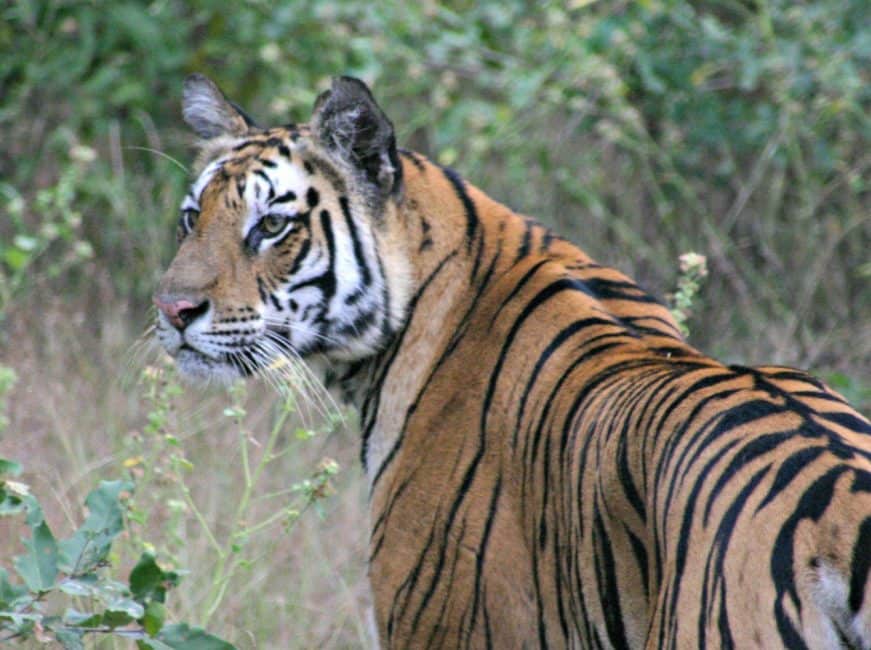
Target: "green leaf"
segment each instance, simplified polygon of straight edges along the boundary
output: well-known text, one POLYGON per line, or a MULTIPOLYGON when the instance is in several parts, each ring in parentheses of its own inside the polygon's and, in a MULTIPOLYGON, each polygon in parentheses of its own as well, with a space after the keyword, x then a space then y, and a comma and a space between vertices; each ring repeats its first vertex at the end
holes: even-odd
POLYGON ((141 622, 146 632, 151 636, 156 636, 163 626, 166 615, 166 608, 161 602, 151 601, 146 607, 145 614, 141 622))
POLYGON ((135 620, 125 611, 106 611, 102 617, 102 623, 110 628, 114 628, 126 625, 135 620))
POLYGON ((23 586, 13 584, 9 582, 7 572, 4 568, 0 567, 0 610, 9 609, 13 608, 20 598, 28 593, 27 589, 23 586))
POLYGON ((58 549, 56 541, 47 524, 43 521, 33 529, 33 537, 28 540, 23 540, 27 553, 14 558, 13 562, 17 572, 22 578, 29 589, 34 592, 42 592, 53 588, 58 571, 58 549))
POLYGON ((26 522, 29 527, 34 528, 44 521, 44 517, 42 509, 37 499, 29 492, 29 486, 18 481, 5 480, 0 483, 0 516, 16 515, 22 512, 27 512, 26 522))
POLYGON ((164 627, 156 638, 175 650, 236 650, 233 645, 205 632, 201 627, 191 627, 184 623, 179 623, 164 627))
MULTIPOLYGON (((107 609, 120 608, 117 604, 120 600, 129 599, 129 594, 127 588, 123 583, 113 580, 105 578, 101 578, 93 582, 91 586, 91 596, 96 598, 105 605, 107 609)), ((142 616, 140 611, 139 616, 142 616)))
POLYGON ((64 624, 67 625, 87 627, 94 627, 100 624, 102 620, 102 615, 99 613, 95 613, 81 612, 72 608, 68 608, 65 612, 62 619, 64 624))
POLYGON ((10 268, 14 271, 18 271, 27 265, 30 259, 30 254, 22 251, 17 248, 10 247, 3 250, 3 259, 10 268))
POLYGON ((107 605, 107 613, 123 614, 127 616, 131 619, 139 619, 144 616, 145 610, 142 604, 126 597, 121 597, 107 605))
POLYGON ((57 640, 65 650, 84 650, 84 646, 82 641, 83 633, 79 631, 69 630, 56 630, 55 635, 57 640))
POLYGON ((142 603, 150 601, 164 602, 167 588, 178 585, 179 575, 175 572, 165 571, 157 564, 153 555, 146 552, 141 557, 130 573, 129 581, 131 593, 134 599, 142 603))
POLYGON ((105 560, 114 539, 123 529, 123 511, 119 497, 122 492, 130 492, 133 488, 132 483, 124 481, 102 481, 99 486, 88 495, 85 502, 89 513, 84 523, 69 539, 60 541, 61 561, 60 568, 69 573, 76 575, 90 572, 105 560))
POLYGON ((44 617, 40 614, 22 614, 17 612, 5 611, 0 611, 0 621, 3 621, 2 631, 11 633, 22 638, 27 638, 33 630, 36 622, 41 622, 44 617))
POLYGON ((78 578, 68 578, 61 581, 58 586, 61 591, 72 596, 93 596, 95 593, 95 586, 97 579, 96 575, 91 574, 77 577, 78 578))
POLYGON ((21 464, 5 458, 0 457, 0 476, 7 475, 16 476, 20 475, 22 468, 21 464))
POLYGON ((140 650, 172 650, 172 647, 154 638, 145 639, 137 640, 137 648, 140 650))

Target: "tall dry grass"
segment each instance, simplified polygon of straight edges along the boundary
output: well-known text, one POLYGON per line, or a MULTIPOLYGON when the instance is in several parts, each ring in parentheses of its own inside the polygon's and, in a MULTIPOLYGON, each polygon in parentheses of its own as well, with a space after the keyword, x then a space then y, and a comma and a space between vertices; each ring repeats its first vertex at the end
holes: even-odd
MULTIPOLYGON (((216 570, 221 558, 186 501, 187 497, 222 545, 229 542, 229 530, 245 480, 240 454, 240 426, 223 412, 233 402, 224 391, 186 391, 173 399, 165 430, 178 438, 178 446, 167 446, 164 435, 146 433, 153 408, 146 399, 147 387, 139 377, 146 367, 160 365, 157 352, 131 352, 132 333, 141 328, 134 314, 123 315, 110 304, 95 314, 58 300, 27 305, 26 317, 11 316, 8 337, 18 343, 6 349, 2 362, 16 369, 19 379, 10 400, 8 432, 0 444, 0 456, 17 459, 26 467, 22 478, 42 500, 50 526, 61 537, 81 523, 83 497, 100 479, 132 478, 137 485, 134 504, 147 520, 128 523, 128 531, 114 546, 115 575, 125 579, 144 543, 152 546, 163 565, 189 571, 180 587, 171 591, 167 605, 173 619, 201 624, 241 648, 330 648, 363 647, 369 644, 367 616, 369 597, 364 576, 367 515, 355 433, 345 425, 325 433, 323 414, 302 409, 283 426, 274 451, 281 457, 269 464, 244 511, 245 525, 260 521, 301 500, 287 488, 311 476, 324 457, 336 460, 341 468, 331 482, 335 493, 317 502, 289 526, 284 519, 249 538, 240 554, 244 561, 232 573, 222 597, 216 601, 216 570), (181 454, 187 463, 179 482, 170 455, 181 454), (301 428, 322 432, 307 440, 298 440, 294 432, 301 428), (100 323, 100 336, 93 335, 95 319, 100 323), (206 604, 215 604, 213 613, 205 612, 206 604), (136 453, 144 453, 145 460, 137 462, 136 453)), ((243 421, 252 465, 256 464, 282 400, 272 387, 258 381, 249 387, 243 421)), ((0 520, 0 565, 22 551, 18 539, 26 530, 7 517, 0 520)))

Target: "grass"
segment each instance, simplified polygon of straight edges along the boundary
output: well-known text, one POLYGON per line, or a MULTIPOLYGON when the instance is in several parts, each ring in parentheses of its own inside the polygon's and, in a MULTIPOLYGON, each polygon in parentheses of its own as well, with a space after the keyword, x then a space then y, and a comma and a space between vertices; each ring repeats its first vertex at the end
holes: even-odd
MULTIPOLYGON (((67 535, 82 518, 82 497, 102 478, 129 478, 137 484, 127 536, 116 544, 115 562, 124 576, 142 549, 154 549, 164 565, 189 571, 179 588, 170 593, 167 608, 177 619, 198 624, 241 647, 359 647, 366 644, 368 594, 364 576, 367 518, 355 433, 344 426, 327 431, 321 414, 286 412, 273 388, 260 383, 251 384, 245 394, 177 392, 138 381, 142 363, 129 360, 129 338, 107 334, 103 343, 75 341, 74 328, 51 326, 71 314, 50 310, 3 362, 16 368, 20 379, 13 394, 8 436, 2 442, 2 455, 24 461, 24 479, 41 498, 51 527, 67 535), (305 492, 322 484, 292 486, 318 474, 324 458, 334 459, 341 470, 329 479, 336 493, 310 504, 305 492), (261 462, 272 440, 274 461, 261 462), (256 531, 258 524, 277 515, 279 519, 256 531), (246 473, 242 449, 250 454, 246 473)), ((16 539, 25 531, 0 518, 0 557, 4 559, 21 552, 16 539)), ((131 323, 115 323, 125 333, 133 329, 131 323)))

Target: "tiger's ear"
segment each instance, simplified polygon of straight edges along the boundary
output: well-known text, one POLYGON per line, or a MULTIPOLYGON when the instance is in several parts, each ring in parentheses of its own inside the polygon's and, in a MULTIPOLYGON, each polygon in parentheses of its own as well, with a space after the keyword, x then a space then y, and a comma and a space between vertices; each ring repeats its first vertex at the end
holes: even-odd
POLYGON ((366 183, 373 187, 380 198, 384 198, 391 193, 399 193, 401 186, 401 169, 397 154, 393 125, 378 105, 365 83, 355 78, 343 76, 333 79, 331 89, 321 94, 315 102, 311 124, 314 135, 327 150, 359 172, 366 183))
POLYGON ((202 74, 192 74, 185 79, 183 89, 183 118, 200 138, 210 139, 220 136, 243 136, 256 126, 252 119, 237 106, 228 100, 214 82, 202 74))

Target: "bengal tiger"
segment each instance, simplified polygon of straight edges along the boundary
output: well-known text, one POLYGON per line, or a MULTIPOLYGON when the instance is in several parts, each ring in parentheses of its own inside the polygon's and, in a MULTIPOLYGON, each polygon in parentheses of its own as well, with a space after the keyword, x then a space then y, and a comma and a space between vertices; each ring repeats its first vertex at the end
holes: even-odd
POLYGON ((362 81, 340 77, 317 100, 309 123, 262 129, 204 76, 193 75, 183 85, 183 117, 201 140, 197 177, 181 204, 178 252, 156 289, 157 336, 184 375, 196 380, 225 380, 267 372, 278 360, 302 360, 360 412, 362 461, 368 480, 371 523, 368 566, 380 645, 386 648, 871 648, 871 425, 837 394, 808 374, 787 368, 727 366, 688 346, 669 311, 619 271, 598 264, 573 244, 488 197, 453 171, 396 146, 393 126, 362 81))

